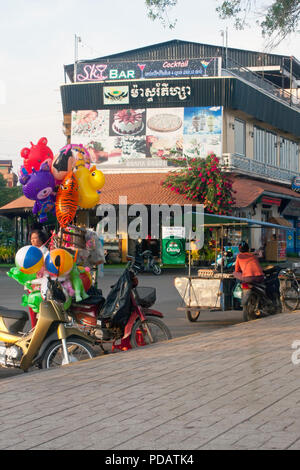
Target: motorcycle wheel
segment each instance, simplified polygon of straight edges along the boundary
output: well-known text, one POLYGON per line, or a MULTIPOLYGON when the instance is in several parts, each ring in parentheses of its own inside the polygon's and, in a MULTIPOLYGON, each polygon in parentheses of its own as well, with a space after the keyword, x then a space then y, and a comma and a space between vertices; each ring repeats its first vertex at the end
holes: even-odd
POLYGON ((158 275, 162 274, 161 273, 161 267, 157 264, 153 264, 152 269, 153 274, 158 275))
MULTIPOLYGON (((66 340, 67 344, 68 353, 70 358, 71 363, 93 358, 96 355, 95 352, 89 343, 77 338, 71 338, 66 340)), ((46 351, 43 357, 41 365, 43 369, 56 368, 65 365, 64 360, 63 348, 61 341, 54 341, 49 347, 46 351)))
POLYGON ((196 322, 200 315, 200 310, 194 311, 196 310, 186 310, 186 314, 187 318, 190 322, 196 322))
POLYGON ((251 293, 245 305, 243 305, 243 319, 245 322, 253 320, 259 318, 260 314, 259 310, 258 309, 258 301, 257 296, 251 293))
POLYGON ((147 317, 146 321, 147 325, 139 319, 135 323, 132 329, 130 340, 132 348, 144 346, 151 344, 152 342, 148 334, 147 327, 148 326, 151 335, 154 343, 155 343, 171 339, 172 337, 171 333, 168 327, 158 318, 151 317, 147 317))
POLYGON ((285 309, 289 311, 292 311, 297 309, 299 305, 299 297, 298 286, 294 283, 293 283, 288 287, 284 288, 281 294, 282 304, 285 309))

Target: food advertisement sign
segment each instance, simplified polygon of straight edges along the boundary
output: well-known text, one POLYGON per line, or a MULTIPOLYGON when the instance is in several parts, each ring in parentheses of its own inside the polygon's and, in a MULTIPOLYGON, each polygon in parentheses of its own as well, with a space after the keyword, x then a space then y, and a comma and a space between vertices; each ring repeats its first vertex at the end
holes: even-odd
POLYGON ((173 166, 172 159, 188 157, 205 158, 210 152, 214 152, 217 156, 221 156, 222 132, 222 107, 188 107, 133 109, 125 106, 119 109, 78 111, 72 113, 72 130, 71 139, 72 143, 82 144, 89 149, 92 161, 101 167, 114 168, 133 167, 140 168, 168 168, 173 166))

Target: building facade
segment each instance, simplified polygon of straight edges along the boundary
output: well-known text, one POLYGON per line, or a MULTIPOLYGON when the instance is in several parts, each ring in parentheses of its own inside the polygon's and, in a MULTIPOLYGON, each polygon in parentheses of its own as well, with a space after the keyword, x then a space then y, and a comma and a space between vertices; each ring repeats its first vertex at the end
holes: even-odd
POLYGON ((12 172, 12 160, 0 160, 0 172, 4 177, 7 182, 7 186, 9 187, 13 187, 17 185, 18 178, 16 174, 12 172))
MULTIPOLYGON (((232 175, 236 196, 235 215, 267 221, 276 220, 279 225, 289 224, 291 229, 286 240, 289 253, 300 253, 300 199, 298 195, 300 127, 300 102, 297 98, 300 84, 300 64, 297 58, 175 40, 138 49, 65 66, 66 83, 61 87, 65 134, 71 143, 81 143, 88 147, 95 164, 105 173, 123 175, 124 182, 129 175, 136 175, 137 182, 140 174, 160 177, 172 169, 172 157, 180 158, 184 156, 203 158, 212 150, 221 159, 224 169, 232 175)), ((258 248, 277 234, 257 230, 251 233, 251 246, 258 248)))

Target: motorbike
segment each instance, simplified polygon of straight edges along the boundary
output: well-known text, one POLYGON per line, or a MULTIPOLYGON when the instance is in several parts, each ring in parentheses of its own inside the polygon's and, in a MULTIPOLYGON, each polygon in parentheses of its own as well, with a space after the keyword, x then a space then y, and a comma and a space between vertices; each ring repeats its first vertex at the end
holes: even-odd
POLYGON ((279 266, 271 266, 264 270, 264 274, 265 278, 263 282, 259 283, 241 283, 242 291, 242 297, 243 317, 244 321, 247 321, 266 316, 282 312, 282 307, 280 297, 280 285, 278 276, 281 269, 279 266))
POLYGON ((74 324, 93 337, 104 352, 107 353, 103 346, 108 342, 112 342, 112 350, 118 349, 125 350, 165 340, 171 339, 171 332, 161 319, 164 314, 151 308, 156 300, 156 289, 151 287, 138 287, 138 281, 137 274, 142 271, 142 258, 128 257, 128 265, 116 284, 112 286, 106 300, 102 296, 102 292, 94 288, 94 295, 90 295, 89 299, 71 305, 68 314, 73 320, 74 324))
POLYGON ((41 303, 36 325, 33 329, 28 332, 23 332, 26 323, 29 318, 27 311, 9 309, 5 307, 0 306, 0 366, 8 368, 9 367, 20 368, 26 373, 30 367, 46 368, 56 367, 94 357, 95 353, 93 346, 94 342, 91 337, 85 334, 77 328, 68 326, 69 319, 63 308, 63 303, 62 292, 57 281, 48 278, 48 298, 41 303))
POLYGON ((161 273, 161 268, 158 263, 156 263, 152 253, 150 250, 145 250, 145 251, 141 253, 141 255, 142 259, 146 261, 141 266, 141 272, 151 272, 156 275, 160 275, 161 273))
POLYGON ((216 270, 220 271, 222 267, 224 271, 228 271, 229 272, 234 270, 236 259, 236 257, 233 252, 230 249, 218 254, 216 259, 216 263, 212 263, 212 266, 216 266, 216 270))

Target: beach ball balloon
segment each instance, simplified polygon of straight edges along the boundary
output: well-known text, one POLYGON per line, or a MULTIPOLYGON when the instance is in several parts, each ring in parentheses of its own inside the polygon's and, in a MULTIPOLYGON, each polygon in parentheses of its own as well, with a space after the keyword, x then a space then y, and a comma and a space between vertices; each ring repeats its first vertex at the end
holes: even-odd
POLYGON ((44 263, 43 252, 37 247, 31 245, 27 245, 18 250, 15 257, 15 261, 16 265, 20 270, 22 272, 26 274, 31 274, 36 273, 42 268, 44 263))
POLYGON ((74 262, 72 255, 67 251, 63 249, 59 248, 53 250, 48 253, 45 259, 45 265, 46 269, 51 275, 58 276, 64 276, 68 274, 72 270, 74 262))

